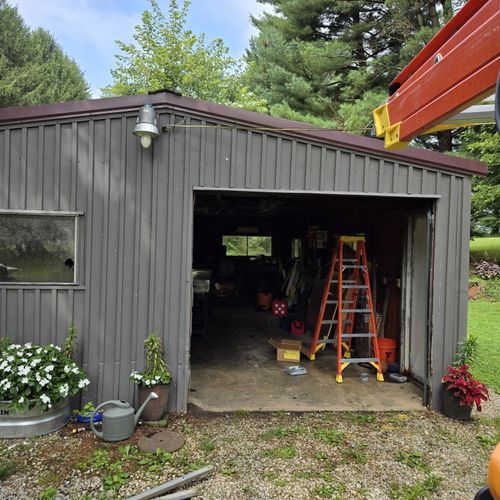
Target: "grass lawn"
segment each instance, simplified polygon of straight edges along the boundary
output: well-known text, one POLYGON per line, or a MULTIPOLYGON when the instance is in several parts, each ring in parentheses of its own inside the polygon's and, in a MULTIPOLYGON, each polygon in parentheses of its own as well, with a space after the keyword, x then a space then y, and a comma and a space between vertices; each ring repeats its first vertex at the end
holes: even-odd
POLYGON ((478 342, 478 351, 477 358, 472 368, 473 375, 500 394, 500 301, 494 300, 488 300, 484 298, 469 301, 468 335, 476 335, 478 342))
POLYGON ((470 253, 472 260, 477 261, 485 260, 500 263, 500 236, 496 236, 494 237, 488 237, 476 238, 470 242, 470 253))

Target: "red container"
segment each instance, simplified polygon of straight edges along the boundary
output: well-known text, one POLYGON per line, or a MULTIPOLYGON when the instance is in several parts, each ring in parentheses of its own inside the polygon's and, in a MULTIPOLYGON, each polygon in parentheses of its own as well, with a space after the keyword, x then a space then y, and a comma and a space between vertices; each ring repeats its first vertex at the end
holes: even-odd
POLYGON ((272 293, 268 292, 258 292, 256 296, 257 298, 257 304, 261 310, 268 310, 271 308, 272 300, 272 293))
POLYGON ((286 316, 287 314, 287 302, 284 300, 274 300, 272 303, 272 312, 273 316, 282 317, 286 316))
POLYGON ((304 321, 295 320, 291 322, 291 333, 297 335, 301 335, 305 333, 305 325, 304 321))
POLYGON ((383 338, 378 339, 378 343, 380 358, 382 362, 391 363, 396 363, 397 341, 393 339, 383 338))

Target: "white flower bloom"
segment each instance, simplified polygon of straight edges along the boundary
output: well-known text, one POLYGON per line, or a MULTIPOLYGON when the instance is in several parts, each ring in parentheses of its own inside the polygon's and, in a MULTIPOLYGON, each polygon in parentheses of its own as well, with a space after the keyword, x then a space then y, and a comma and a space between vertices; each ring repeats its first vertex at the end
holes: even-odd
POLYGON ((41 353, 43 349, 41 347, 37 349, 36 352, 38 355, 41 354, 41 353))
POLYGON ((16 353, 18 357, 19 357, 23 356, 23 352, 21 351, 19 351, 16 353))
POLYGON ((45 372, 48 373, 54 370, 54 365, 49 365, 45 367, 45 372))
POLYGON ((4 371, 7 372, 11 372, 12 369, 10 365, 8 365, 4 367, 4 371))
POLYGON ((46 404, 50 403, 51 401, 50 397, 46 396, 48 395, 42 394, 40 397, 41 401, 46 404))
POLYGON ((28 342, 24 344, 24 347, 31 348, 32 346, 32 342, 28 342))
POLYGON ((35 379, 39 382, 41 379, 41 377, 39 373, 37 372, 35 375, 35 379))
POLYGON ((8 390, 11 386, 11 382, 7 380, 8 381, 5 381, 3 385, 4 385, 4 390, 8 390))
POLYGON ((45 378, 44 378, 40 380, 39 379, 39 384, 43 387, 49 383, 49 380, 45 378))
POLYGON ((59 389, 59 391, 63 397, 66 397, 68 394, 69 390, 69 386, 67 384, 63 384, 59 389))
POLYGON ((31 363, 30 363, 32 367, 34 367, 39 364, 41 363, 41 359, 39 358, 35 358, 37 359, 33 359, 31 363))
POLYGON ((28 374, 30 371, 30 367, 27 365, 23 365, 25 366, 19 366, 18 369, 18 374, 21 376, 29 375, 28 374))
POLYGON ((56 350, 58 350, 60 353, 62 351, 61 347, 57 346, 54 346, 56 350))
POLYGON ((8 364, 8 363, 5 359, 0 365, 0 370, 3 370, 8 364))
POLYGON ((20 397, 22 398, 19 398, 18 402, 19 404, 23 404, 24 402, 24 397, 20 397))
POLYGON ((90 384, 90 381, 87 379, 83 379, 78 382, 78 387, 79 389, 83 389, 85 387, 90 384))
POLYGON ((21 361, 24 363, 26 363, 28 360, 27 359, 23 357, 22 359, 21 357, 21 361))
POLYGON ((79 372, 79 368, 75 366, 71 371, 75 374, 78 374, 79 372))
POLYGON ((52 376, 51 375, 47 373, 45 376, 45 378, 47 378, 49 380, 53 379, 52 378, 52 376))
POLYGON ((10 362, 14 361, 15 357, 14 359, 14 356, 11 355, 7 357, 7 361, 10 362))
POLYGON ((21 383, 26 384, 30 383, 29 382, 29 381, 28 377, 24 377, 21 379, 21 383))
POLYGON ((65 367, 64 365, 64 371, 65 373, 69 373, 71 369, 70 368, 67 364, 65 367))

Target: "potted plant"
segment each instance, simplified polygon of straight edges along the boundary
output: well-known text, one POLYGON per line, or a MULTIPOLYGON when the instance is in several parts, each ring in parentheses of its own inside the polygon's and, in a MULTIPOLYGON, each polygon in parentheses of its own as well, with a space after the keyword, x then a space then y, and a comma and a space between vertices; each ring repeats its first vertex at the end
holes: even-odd
POLYGON ((469 370, 469 366, 465 364, 457 367, 448 366, 448 371, 442 378, 442 382, 445 388, 443 397, 444 405, 443 411, 446 416, 459 420, 469 420, 471 417, 471 413, 474 405, 476 405, 478 411, 481 411, 482 402, 488 400, 489 394, 486 385, 473 378, 469 370))
MULTIPOLYGON (((76 421, 80 423, 89 423, 92 415, 95 409, 93 402, 87 402, 81 410, 75 410, 76 421)), ((95 414, 93 421, 94 423, 102 421, 102 411, 100 411, 95 414)))
POLYGON ((151 392, 155 392, 159 397, 149 402, 142 413, 143 420, 158 420, 162 418, 166 410, 171 380, 171 376, 164 359, 164 348, 163 343, 159 337, 153 332, 144 340, 144 369, 142 372, 136 371, 132 372, 130 376, 131 380, 138 384, 138 392, 139 406, 145 401, 151 392))
POLYGON ((68 422, 70 414, 70 397, 75 395, 90 383, 85 372, 56 345, 39 345, 29 342, 23 345, 17 344, 3 345, 0 351, 0 427, 0 437, 24 437, 44 434, 58 429, 68 422))

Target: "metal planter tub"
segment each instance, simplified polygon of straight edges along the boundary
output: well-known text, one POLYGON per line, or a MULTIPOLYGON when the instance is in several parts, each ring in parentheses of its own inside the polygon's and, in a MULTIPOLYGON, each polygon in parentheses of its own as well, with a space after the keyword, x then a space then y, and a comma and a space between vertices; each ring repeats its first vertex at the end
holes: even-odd
POLYGON ((58 430, 67 424, 70 418, 71 411, 69 397, 54 406, 49 410, 44 411, 35 401, 31 401, 27 408, 22 411, 13 411, 10 401, 0 401, 0 438, 23 438, 44 435, 58 430))

